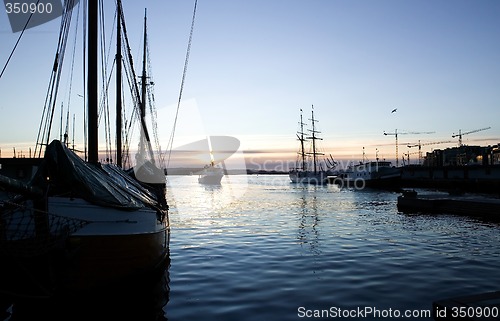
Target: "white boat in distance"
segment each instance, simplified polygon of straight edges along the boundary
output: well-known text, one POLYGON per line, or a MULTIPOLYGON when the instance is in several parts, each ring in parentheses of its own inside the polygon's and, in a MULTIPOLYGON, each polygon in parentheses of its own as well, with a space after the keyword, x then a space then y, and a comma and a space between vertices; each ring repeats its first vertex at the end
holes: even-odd
POLYGON ((220 185, 222 179, 224 175, 224 170, 220 167, 215 165, 213 161, 209 164, 211 165, 206 165, 199 175, 198 180, 199 183, 213 185, 220 185))
POLYGON ((305 123, 303 122, 302 111, 301 108, 300 123, 300 130, 297 134, 298 139, 300 142, 300 148, 298 155, 297 166, 289 171, 289 177, 292 183, 313 184, 318 185, 327 184, 329 180, 329 172, 336 167, 337 163, 330 154, 330 158, 326 158, 324 162, 320 161, 320 156, 324 156, 324 154, 318 150, 317 141, 323 139, 317 136, 318 132, 315 127, 315 123, 319 121, 314 118, 314 108, 312 108, 311 115, 311 129, 309 129, 311 135, 309 137, 305 137, 304 128, 305 123), (306 152, 306 142, 310 142, 310 152, 306 152))

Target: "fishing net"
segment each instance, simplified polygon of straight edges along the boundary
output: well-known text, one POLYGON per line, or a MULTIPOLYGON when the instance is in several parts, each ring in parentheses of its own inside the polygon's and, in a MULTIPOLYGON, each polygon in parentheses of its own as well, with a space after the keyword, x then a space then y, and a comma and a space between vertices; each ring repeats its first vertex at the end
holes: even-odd
POLYGON ((0 254, 15 257, 32 257, 45 254, 53 250, 63 247, 68 236, 90 223, 89 221, 61 216, 35 209, 29 204, 18 204, 8 201, 2 201, 0 205, 0 254))

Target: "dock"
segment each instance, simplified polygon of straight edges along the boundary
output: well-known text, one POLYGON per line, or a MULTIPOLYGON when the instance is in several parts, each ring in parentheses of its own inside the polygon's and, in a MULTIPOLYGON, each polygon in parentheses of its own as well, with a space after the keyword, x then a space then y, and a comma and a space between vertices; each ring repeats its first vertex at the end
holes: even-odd
POLYGON ((440 300, 433 302, 433 316, 434 320, 444 321, 449 320, 468 320, 472 321, 487 320, 500 320, 500 291, 498 291, 485 293, 440 300))
POLYGON ((441 214, 453 214, 485 218, 491 220, 496 220, 500 221, 500 198, 497 198, 471 194, 458 195, 446 194, 428 194, 420 195, 414 190, 403 191, 402 195, 398 197, 397 202, 398 211, 405 213, 418 213, 441 214))
POLYGON ((451 166, 406 166, 401 168, 401 175, 400 186, 404 188, 430 188, 442 190, 460 190, 464 192, 489 194, 493 195, 500 196, 500 163, 495 165, 451 166))

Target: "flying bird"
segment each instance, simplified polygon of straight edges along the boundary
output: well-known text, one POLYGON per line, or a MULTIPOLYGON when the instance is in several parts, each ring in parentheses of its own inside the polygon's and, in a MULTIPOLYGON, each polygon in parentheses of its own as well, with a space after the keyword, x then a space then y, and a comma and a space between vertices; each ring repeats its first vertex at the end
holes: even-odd
POLYGON ((393 113, 397 111, 397 108, 396 108, 392 110, 391 113, 393 113))

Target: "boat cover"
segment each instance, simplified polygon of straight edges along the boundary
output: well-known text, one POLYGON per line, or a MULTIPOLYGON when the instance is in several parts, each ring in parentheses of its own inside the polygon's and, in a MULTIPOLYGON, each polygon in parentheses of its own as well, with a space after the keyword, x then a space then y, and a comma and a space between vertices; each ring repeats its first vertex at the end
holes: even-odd
MULTIPOLYGON (((161 207, 155 194, 116 165, 112 164, 94 164, 86 162, 58 140, 54 140, 47 147, 44 158, 32 180, 30 185, 46 189, 48 188, 49 195, 67 195, 73 197, 80 197, 91 203, 102 206, 133 210, 145 207, 157 209, 161 207)), ((150 167, 156 165, 149 163, 150 167)))

